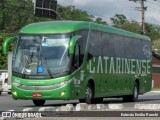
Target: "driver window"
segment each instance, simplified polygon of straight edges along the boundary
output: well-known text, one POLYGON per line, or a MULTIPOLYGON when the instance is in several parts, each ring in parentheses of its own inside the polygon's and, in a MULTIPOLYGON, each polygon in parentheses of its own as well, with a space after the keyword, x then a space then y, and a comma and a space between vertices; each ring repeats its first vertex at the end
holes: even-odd
POLYGON ((78 45, 76 45, 74 59, 74 66, 76 69, 79 68, 80 64, 80 60, 79 62, 80 58, 80 46, 78 45))

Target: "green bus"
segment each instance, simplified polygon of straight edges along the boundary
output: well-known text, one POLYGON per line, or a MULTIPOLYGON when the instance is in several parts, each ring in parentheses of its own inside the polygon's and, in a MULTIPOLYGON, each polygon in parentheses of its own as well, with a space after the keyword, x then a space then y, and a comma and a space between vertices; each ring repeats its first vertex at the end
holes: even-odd
POLYGON ((133 33, 127 31, 104 25, 101 25, 89 22, 79 21, 52 21, 50 22, 40 22, 27 25, 21 29, 18 36, 6 39, 3 46, 3 51, 6 55, 9 42, 16 41, 13 57, 12 70, 12 96, 14 100, 20 99, 33 100, 33 103, 37 106, 44 105, 45 100, 68 100, 79 99, 80 102, 93 103, 101 102, 106 97, 122 97, 124 101, 135 101, 138 99, 138 95, 150 91, 152 79, 151 73, 152 69, 152 62, 151 41, 148 37, 133 33))

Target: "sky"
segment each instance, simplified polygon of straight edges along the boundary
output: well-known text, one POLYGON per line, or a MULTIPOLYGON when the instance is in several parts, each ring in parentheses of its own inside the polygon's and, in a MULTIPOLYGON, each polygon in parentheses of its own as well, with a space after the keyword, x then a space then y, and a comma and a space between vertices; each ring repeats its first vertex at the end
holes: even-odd
MULTIPOLYGON (((141 5, 139 1, 135 2, 127 0, 90 0, 57 0, 58 4, 65 6, 71 5, 72 6, 76 6, 74 7, 88 12, 88 14, 90 14, 96 17, 100 17, 108 23, 110 24, 111 23, 110 19, 112 16, 113 18, 115 14, 124 14, 127 18, 128 20, 133 21, 133 20, 138 22, 141 23, 141 11, 135 9, 139 9, 136 7, 140 7, 141 5)), ((159 25, 160 25, 160 0, 146 0, 145 5, 146 8, 147 6, 147 11, 145 11, 145 22, 154 24, 159 25)))

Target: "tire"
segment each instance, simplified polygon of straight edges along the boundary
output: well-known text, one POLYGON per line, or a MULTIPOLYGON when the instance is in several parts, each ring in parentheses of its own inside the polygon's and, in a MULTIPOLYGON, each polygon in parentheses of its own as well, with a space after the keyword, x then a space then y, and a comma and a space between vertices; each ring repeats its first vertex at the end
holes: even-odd
POLYGON ((87 87, 86 88, 85 98, 83 99, 78 100, 81 102, 83 102, 89 104, 91 104, 93 101, 93 90, 90 84, 88 83, 87 87))
POLYGON ((132 95, 124 96, 123 99, 124 102, 136 102, 138 99, 138 91, 139 93, 138 88, 139 87, 137 83, 135 82, 133 91, 132 95))
POLYGON ((138 99, 138 93, 139 93, 138 89, 139 87, 137 83, 135 81, 133 93, 131 101, 134 102, 136 102, 138 99))
POLYGON ((34 105, 39 106, 43 106, 45 104, 45 100, 33 100, 34 105))
POLYGON ((0 92, 0 96, 2 93, 3 92, 0 92))

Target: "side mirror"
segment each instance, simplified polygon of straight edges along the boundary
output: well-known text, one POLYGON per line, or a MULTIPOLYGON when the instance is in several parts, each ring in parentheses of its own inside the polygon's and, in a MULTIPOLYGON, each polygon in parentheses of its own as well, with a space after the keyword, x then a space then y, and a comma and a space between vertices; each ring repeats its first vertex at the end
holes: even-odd
POLYGON ((69 54, 72 55, 74 54, 76 41, 80 38, 82 37, 79 35, 75 35, 77 36, 72 37, 69 44, 69 54))
POLYGON ((5 54, 6 55, 8 51, 8 44, 13 41, 16 40, 17 37, 15 36, 13 37, 8 38, 4 41, 3 46, 3 54, 5 54))

